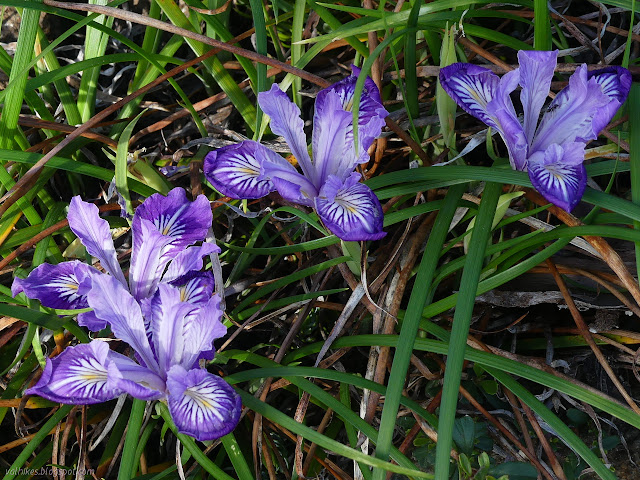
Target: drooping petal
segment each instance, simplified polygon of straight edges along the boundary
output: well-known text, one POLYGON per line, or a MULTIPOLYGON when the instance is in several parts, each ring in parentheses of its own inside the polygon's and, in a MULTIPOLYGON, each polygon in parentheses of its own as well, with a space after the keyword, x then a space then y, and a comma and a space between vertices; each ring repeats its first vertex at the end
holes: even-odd
POLYGON ((129 274, 130 291, 136 299, 146 298, 152 295, 155 291, 166 266, 172 257, 169 253, 171 239, 160 232, 153 223, 148 220, 138 217, 133 220, 134 240, 134 247, 132 251, 131 264, 129 274))
POLYGON ((354 172, 345 182, 334 176, 330 176, 316 199, 316 210, 319 216, 330 231, 343 240, 352 241, 377 240, 387 235, 383 230, 383 212, 379 201, 370 188, 358 182, 360 175, 354 172))
POLYGON ((497 125, 498 130, 506 145, 509 155, 510 162, 513 168, 517 170, 524 170, 526 167, 526 162, 529 141, 525 135, 523 127, 518 118, 511 100, 510 95, 517 87, 520 79, 520 70, 516 69, 504 75, 500 80, 494 97, 487 106, 487 111, 494 119, 497 125))
POLYGON ((172 286, 179 288, 181 301, 188 302, 194 304, 205 304, 209 302, 213 293, 215 282, 212 272, 208 271, 203 272, 197 271, 192 271, 170 282, 172 286))
POLYGON ((25 395, 38 395, 54 402, 69 404, 92 404, 104 402, 115 398, 125 392, 110 385, 108 379, 109 347, 105 342, 98 340, 88 343, 66 348, 62 353, 52 360, 48 359, 43 373, 37 384, 25 391, 25 395))
POLYGON ((620 107, 626 100, 631 86, 632 80, 631 74, 627 69, 617 66, 612 66, 590 72, 589 71, 588 78, 593 79, 601 86, 603 92, 610 100, 608 104, 602 108, 598 110, 593 119, 593 131, 598 133, 604 129, 613 118, 620 107))
POLYGON ((124 285, 126 285, 126 281, 119 265, 108 223, 106 220, 100 218, 98 208, 93 204, 82 201, 79 196, 74 196, 71 201, 67 218, 71 229, 86 248, 89 254, 98 259, 105 270, 116 278, 124 285))
POLYGON ((187 371, 179 366, 174 366, 170 371, 168 376, 167 385, 169 392, 168 403, 170 412, 180 433, 187 434, 201 441, 217 439, 231 432, 239 422, 242 406, 240 397, 229 384, 221 378, 201 369, 194 369, 187 371))
POLYGON ((222 315, 219 298, 217 295, 210 298, 206 305, 201 305, 199 309, 192 312, 186 316, 184 332, 184 348, 182 357, 179 364, 188 369, 195 367, 202 353, 209 352, 205 358, 211 358, 213 351, 213 341, 225 335, 227 329, 221 321, 222 315))
POLYGON ((269 91, 258 93, 258 102, 263 111, 271 118, 270 125, 272 132, 283 137, 287 143, 306 177, 315 183, 315 171, 308 153, 307 147, 306 136, 304 132, 304 123, 302 119, 300 110, 294 103, 290 101, 286 93, 282 92, 276 83, 274 84, 269 91))
MULTIPOLYGON (((359 154, 355 156, 353 141, 353 126, 351 120, 347 127, 344 154, 349 156, 355 163, 363 163, 369 160, 367 151, 374 139, 379 136, 384 125, 388 113, 383 106, 378 88, 371 78, 366 76, 359 106, 358 123, 358 134, 359 154)), ((334 92, 339 96, 342 109, 348 112, 353 112, 353 107, 356 83, 361 71, 358 67, 352 66, 353 74, 319 92, 316 99, 316 115, 325 109, 323 105, 329 92, 334 92)), ((314 125, 317 125, 317 120, 314 120, 314 125)))
POLYGON ((206 179, 221 193, 232 198, 243 199, 251 199, 262 198, 275 189, 272 183, 262 176, 262 158, 258 153, 261 146, 256 142, 249 140, 233 145, 229 145, 210 152, 205 156, 203 169, 206 179))
POLYGON ((283 163, 266 162, 262 164, 265 177, 269 178, 275 188, 281 196, 287 200, 292 202, 309 206, 313 204, 313 198, 317 196, 318 190, 308 178, 297 172, 293 166, 287 162, 283 163))
POLYGON ((520 95, 520 99, 524 109, 524 131, 527 139, 532 140, 537 126, 541 110, 547 98, 557 61, 558 51, 529 51, 521 50, 518 53, 520 75, 519 82, 522 88, 520 95))
POLYGON ((136 398, 148 401, 160 399, 165 396, 166 386, 162 378, 154 372, 145 367, 139 365, 127 357, 116 352, 110 351, 109 356, 108 374, 110 385, 117 389, 122 390, 136 398))
POLYGON ((498 76, 489 70, 472 64, 462 63, 455 63, 440 70, 439 79, 443 88, 456 103, 465 111, 489 126, 500 130, 495 120, 487 111, 487 105, 494 97, 500 80, 498 76))
POLYGON ((312 144, 314 164, 316 171, 315 185, 319 188, 325 183, 329 175, 334 175, 343 179, 353 171, 358 157, 353 149, 353 144, 350 149, 346 142, 347 131, 352 125, 352 114, 344 109, 340 95, 335 90, 325 89, 322 96, 316 100, 312 144))
MULTIPOLYGON (((188 246, 205 239, 208 230, 211 226, 212 216, 211 208, 208 200, 205 195, 200 195, 192 202, 187 199, 185 190, 181 188, 174 188, 165 196, 158 194, 151 195, 136 209, 135 217, 150 221, 164 236, 172 238, 167 247, 169 253, 176 254, 188 246)), ((134 225, 134 249, 140 248, 141 238, 136 239, 134 225)))
POLYGON ((573 142, 562 145, 551 144, 546 151, 534 153, 529 160, 528 173, 534 187, 550 202, 570 212, 581 199, 586 186, 587 174, 583 163, 585 145, 580 142, 573 142))
POLYGON ((569 79, 569 85, 558 94, 544 114, 531 146, 531 152, 544 151, 552 144, 561 144, 571 142, 584 142, 596 138, 599 131, 595 131, 594 127, 599 127, 593 121, 599 111, 606 107, 610 102, 610 98, 602 92, 602 88, 597 82, 595 78, 588 79, 586 65, 581 65, 569 79))
POLYGON ((93 272, 99 274, 98 270, 82 262, 75 260, 53 265, 45 263, 36 268, 24 279, 15 278, 12 288, 13 296, 23 291, 28 298, 39 300, 44 307, 62 309, 80 309, 89 307, 85 294, 79 292, 80 284, 93 272))
POLYGON ((201 246, 195 246, 189 247, 181 252, 172 260, 163 277, 163 282, 173 282, 177 279, 186 275, 192 272, 200 271, 203 267, 203 257, 211 254, 220 252, 220 248, 216 244, 204 242, 201 246))
POLYGON ((96 316, 110 325, 114 335, 130 345, 136 352, 147 367, 157 371, 157 363, 150 347, 140 306, 138 303, 124 287, 112 277, 105 275, 92 278, 92 288, 87 295, 89 306, 93 308, 96 316))

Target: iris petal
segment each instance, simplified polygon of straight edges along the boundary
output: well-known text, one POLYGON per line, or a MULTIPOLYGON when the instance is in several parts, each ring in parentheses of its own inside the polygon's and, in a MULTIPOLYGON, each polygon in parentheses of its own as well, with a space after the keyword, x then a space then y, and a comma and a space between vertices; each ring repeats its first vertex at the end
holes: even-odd
POLYGON ((38 395, 51 401, 68 404, 93 404, 111 400, 124 392, 112 386, 108 380, 109 346, 104 342, 95 340, 90 343, 66 348, 62 353, 52 360, 48 359, 43 374, 35 386, 26 390, 24 395, 38 395))
POLYGON ((602 108, 598 110, 593 119, 593 131, 598 133, 604 129, 613 118, 620 107, 625 101, 628 95, 632 81, 631 73, 625 68, 614 66, 606 68, 590 72, 588 77, 595 80, 601 87, 603 92, 610 100, 608 104, 602 108))
POLYGON ((338 177, 330 176, 315 201, 318 214, 330 231, 340 238, 347 241, 354 241, 377 240, 387 235, 382 229, 383 225, 383 212, 379 201, 370 188, 358 182, 360 174, 354 173, 343 183, 338 177))
POLYGON ((586 187, 587 174, 583 164, 584 154, 584 143, 574 142, 562 146, 555 144, 550 145, 545 152, 537 152, 529 158, 528 173, 533 185, 548 201, 570 212, 581 199, 586 187))
MULTIPOLYGON (((367 162, 369 158, 367 151, 375 138, 379 136, 384 125, 388 113, 383 106, 378 88, 372 79, 367 76, 365 80, 360 102, 358 118, 359 154, 355 156, 353 141, 353 125, 351 119, 346 127, 344 159, 342 169, 350 168, 349 174, 355 165, 367 162), (351 160, 350 167, 345 164, 347 160, 351 160)), ((353 108, 356 83, 361 71, 358 67, 352 66, 353 74, 319 92, 316 99, 316 115, 314 119, 314 133, 320 119, 318 113, 325 110, 324 103, 330 92, 338 95, 342 110, 351 113, 353 108)), ((341 172, 335 171, 331 173, 341 176, 341 172)))
POLYGON ((487 105, 494 97, 500 80, 498 76, 489 70, 475 65, 463 63, 455 63, 440 70, 439 79, 443 88, 449 95, 461 108, 487 125, 500 130, 495 119, 487 111, 487 105))
POLYGON ((126 285, 126 281, 118 262, 110 231, 109 225, 106 220, 100 218, 98 208, 93 204, 82 201, 79 196, 74 196, 71 201, 67 218, 71 229, 86 248, 89 254, 99 259, 102 267, 124 285, 126 285))
POLYGON ((80 309, 89 307, 85 294, 80 291, 80 284, 87 279, 92 273, 100 274, 96 269, 82 262, 75 260, 61 263, 57 265, 43 264, 34 269, 27 278, 23 279, 16 278, 13 283, 12 290, 13 296, 23 291, 28 298, 38 299, 44 307, 60 309, 80 309))
POLYGON ((291 149, 292 154, 295 156, 305 176, 315 183, 315 171, 308 153, 307 148, 306 136, 304 132, 304 122, 301 117, 300 109, 288 98, 287 94, 281 91, 277 84, 274 84, 269 91, 258 93, 258 101, 261 108, 270 118, 270 127, 274 134, 282 136, 291 149))
POLYGON ((268 149, 256 142, 248 140, 235 145, 231 145, 209 152, 206 156, 204 162, 204 172, 207 179, 219 192, 232 198, 247 199, 261 198, 275 189, 274 185, 262 175, 262 164, 266 156, 268 149))
MULTIPOLYGON (((158 194, 154 194, 149 197, 136 209, 135 217, 149 221, 154 225, 163 236, 171 238, 168 244, 169 255, 173 257, 187 246, 195 243, 204 240, 212 222, 212 213, 208 199, 204 195, 200 195, 192 202, 187 199, 185 190, 181 188, 174 188, 165 196, 158 194)), ((134 238, 134 249, 140 248, 141 238, 134 238)))
POLYGON ((552 144, 562 144, 575 141, 582 142, 597 138, 599 132, 594 130, 600 125, 595 125, 593 120, 601 109, 605 108, 611 101, 609 97, 603 93, 602 89, 595 79, 588 79, 586 65, 581 65, 569 79, 569 85, 558 94, 544 114, 534 139, 530 142, 532 152, 543 151, 552 144))
POLYGON ((168 404, 173 419, 180 433, 190 435, 201 441, 218 439, 234 429, 239 420, 242 406, 240 398, 233 388, 221 378, 209 373, 205 370, 195 369, 188 371, 179 366, 175 366, 169 371, 167 386, 169 391, 168 404))
POLYGON ((532 139, 535 133, 541 110, 548 96, 557 60, 558 51, 527 51, 521 50, 518 54, 520 77, 520 84, 522 88, 520 95, 521 102, 524 110, 524 131, 527 138, 532 139))
POLYGON ((128 291, 111 276, 101 275, 93 278, 92 288, 87 295, 88 302, 99 319, 106 321, 110 325, 114 335, 130 345, 135 350, 147 367, 157 371, 157 364, 149 343, 146 330, 139 303, 134 299, 128 291))

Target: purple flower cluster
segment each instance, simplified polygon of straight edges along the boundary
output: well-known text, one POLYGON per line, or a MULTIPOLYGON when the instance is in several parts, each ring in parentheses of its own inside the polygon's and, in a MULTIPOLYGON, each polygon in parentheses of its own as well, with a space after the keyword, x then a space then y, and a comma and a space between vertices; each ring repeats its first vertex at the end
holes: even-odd
POLYGON ((104 340, 98 340, 68 348, 53 360, 49 359, 38 383, 24 393, 38 395, 56 402, 71 404, 92 404, 110 400, 127 393, 142 400, 160 400, 167 403, 178 430, 199 440, 212 440, 227 434, 238 424, 242 402, 234 389, 221 378, 199 367, 199 358, 212 359, 214 354, 213 341, 226 333, 226 328, 221 322, 220 298, 213 294, 214 280, 211 272, 203 272, 203 257, 219 250, 217 246, 209 243, 195 244, 204 240, 212 222, 212 215, 208 200, 202 194, 193 202, 189 202, 183 189, 177 188, 170 191, 167 197, 157 194, 151 196, 136 210, 132 225, 133 237, 132 259, 127 282, 118 262, 108 223, 99 217, 97 207, 74 197, 69 208, 68 218, 70 227, 93 257, 97 258, 105 272, 76 260, 55 265, 44 264, 34 269, 26 279, 16 279, 12 287, 13 295, 24 292, 27 297, 38 299, 43 306, 61 309, 93 308, 77 316, 79 323, 95 331, 109 325, 114 335, 132 348, 135 360, 112 350, 104 340))
POLYGON ((284 138, 302 170, 302 174, 282 157, 259 143, 249 140, 210 152, 204 159, 205 176, 218 191, 232 198, 248 199, 261 198, 274 190, 290 202, 315 208, 318 215, 327 228, 341 239, 349 241, 377 240, 383 237, 383 212, 379 201, 370 188, 360 182, 361 175, 353 170, 356 166, 369 160, 367 150, 380 134, 388 113, 383 107, 378 89, 372 80, 367 76, 359 108, 357 153, 354 144, 352 109, 359 69, 353 67, 354 73, 345 79, 319 92, 316 98, 312 142, 312 158, 309 153, 299 108, 274 84, 269 92, 261 92, 258 97, 260 107, 271 119, 271 130, 284 138))
POLYGON ((588 178, 583 164, 586 142, 597 138, 598 134, 611 120, 628 95, 632 80, 628 69, 612 66, 590 72, 582 64, 569 79, 569 85, 558 93, 539 119, 549 91, 557 60, 557 51, 519 51, 518 56, 520 66, 500 78, 487 69, 472 64, 458 63, 442 68, 439 81, 447 93, 467 112, 499 132, 507 147, 512 168, 527 172, 534 187, 550 202, 568 211, 572 210, 582 197, 588 178), (524 112, 524 121, 520 122, 509 95, 520 85, 520 99, 524 112))

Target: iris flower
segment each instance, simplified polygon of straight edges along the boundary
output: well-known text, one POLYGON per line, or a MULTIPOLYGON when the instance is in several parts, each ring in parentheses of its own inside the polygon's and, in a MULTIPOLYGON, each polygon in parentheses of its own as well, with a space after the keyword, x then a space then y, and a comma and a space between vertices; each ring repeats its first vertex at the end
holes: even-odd
POLYGON ((354 171, 356 165, 369 161, 367 150, 381 131, 388 113, 382 105, 379 92, 373 81, 367 77, 360 102, 358 121, 358 153, 354 147, 353 122, 352 110, 356 83, 360 70, 353 66, 354 73, 345 79, 319 92, 316 99, 311 149, 313 160, 309 154, 299 108, 274 84, 269 92, 260 92, 258 99, 261 108, 271 119, 271 130, 285 138, 302 171, 302 174, 281 156, 255 141, 248 140, 207 153, 204 162, 205 176, 218 191, 232 198, 247 199, 261 198, 274 190, 290 202, 315 208, 318 215, 328 229, 340 238, 347 241, 377 240, 383 237, 383 212, 379 201, 370 188, 360 182, 361 175, 354 171))
POLYGON ((83 324, 94 330, 109 325, 114 335, 132 348, 136 360, 109 349, 108 343, 101 339, 67 348, 53 360, 49 359, 38 383, 24 393, 41 396, 55 402, 71 404, 92 404, 107 401, 126 393, 143 400, 161 400, 167 403, 178 430, 199 440, 211 440, 227 434, 237 425, 241 409, 241 399, 224 380, 198 367, 200 358, 212 359, 214 352, 213 341, 226 333, 226 328, 221 322, 220 298, 213 294, 214 282, 211 272, 201 272, 204 256, 219 250, 217 246, 207 243, 198 246, 192 245, 204 239, 213 219, 207 198, 201 195, 193 203, 187 200, 184 190, 176 188, 165 197, 155 193, 136 210, 132 224, 133 238, 132 258, 128 284, 119 265, 107 222, 99 218, 97 207, 74 197, 69 208, 68 220, 71 228, 92 256, 97 257, 106 273, 76 260, 54 265, 44 264, 38 267, 25 279, 16 279, 12 287, 13 295, 23 291, 29 298, 37 298, 45 307, 65 309, 93 308, 79 316, 83 324))
POLYGON ((598 134, 611 120, 628 95, 632 79, 627 69, 613 66, 589 72, 583 63, 570 78, 568 86, 559 92, 539 118, 548 95, 557 60, 557 51, 519 51, 518 56, 520 66, 500 78, 487 69, 472 64, 456 63, 442 69, 440 73, 441 85, 454 101, 467 112, 499 132, 507 147, 511 165, 515 170, 527 171, 534 187, 550 202, 570 212, 580 200, 586 187, 587 174, 583 163, 586 143, 597 138, 598 134), (524 112, 523 124, 519 120, 510 96, 519 84, 521 88, 520 99, 524 112))

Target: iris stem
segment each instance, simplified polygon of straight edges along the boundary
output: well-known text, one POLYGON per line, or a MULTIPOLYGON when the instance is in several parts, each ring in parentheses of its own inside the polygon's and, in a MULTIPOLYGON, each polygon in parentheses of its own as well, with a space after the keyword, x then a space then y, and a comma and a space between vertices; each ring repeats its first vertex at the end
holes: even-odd
POLYGON ((124 445, 120 467, 118 474, 118 480, 129 480, 135 476, 134 467, 137 463, 135 456, 136 456, 137 446, 143 421, 146 402, 138 399, 133 399, 133 402, 124 445))

